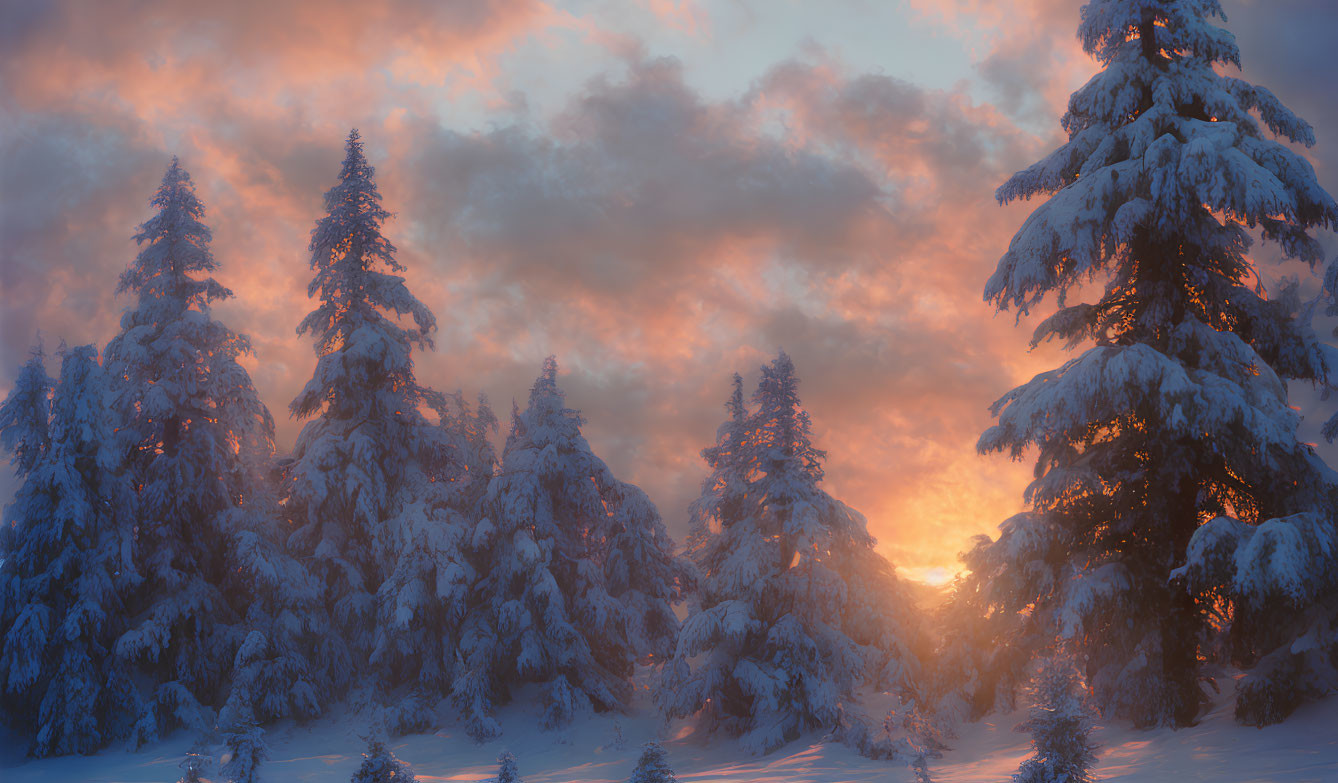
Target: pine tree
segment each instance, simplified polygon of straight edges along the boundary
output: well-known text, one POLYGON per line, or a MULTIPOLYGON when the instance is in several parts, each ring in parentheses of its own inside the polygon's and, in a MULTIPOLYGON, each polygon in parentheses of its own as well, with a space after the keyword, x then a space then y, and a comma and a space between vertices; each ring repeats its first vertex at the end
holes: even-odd
POLYGON ((51 396, 55 381, 46 372, 44 351, 40 343, 32 348, 30 358, 21 369, 9 394, 0 409, 0 443, 10 455, 17 476, 22 479, 32 472, 47 450, 50 436, 51 396))
POLYGON ((459 655, 464 664, 453 689, 471 735, 483 741, 500 731, 491 716, 494 702, 507 699, 515 687, 531 682, 542 686, 546 727, 565 725, 579 710, 617 710, 626 704, 635 663, 666 653, 678 627, 670 606, 680 600, 686 573, 653 505, 641 490, 617 480, 580 434, 581 415, 565 407, 563 394, 557 385, 557 363, 550 356, 531 392, 527 410, 515 413, 498 474, 489 485, 482 518, 472 540, 479 553, 478 608, 466 618, 459 655))
POLYGON ((668 762, 665 750, 658 742, 648 742, 643 747, 643 751, 633 772, 627 783, 678 783, 674 773, 668 762))
POLYGON ((719 426, 715 444, 703 450, 702 457, 712 471, 703 482, 704 491, 690 504, 687 552, 696 559, 713 536, 720 533, 724 521, 737 519, 743 513, 748 487, 748 478, 751 468, 746 459, 746 444, 748 423, 742 376, 735 372, 732 378, 731 395, 725 406, 729 418, 719 426))
MULTIPOLYGON (((1334 485, 1313 449, 1299 442, 1283 379, 1325 382, 1328 367, 1292 283, 1266 296, 1247 253, 1253 228, 1289 256, 1316 264, 1322 251, 1309 231, 1338 222, 1338 204, 1318 186, 1310 163, 1268 134, 1310 146, 1314 134, 1267 90, 1219 73, 1215 65, 1240 65, 1234 38, 1212 21, 1223 14, 1217 0, 1093 0, 1084 7, 1079 32, 1085 49, 1105 68, 1072 96, 1062 122, 1070 140, 1051 155, 1013 177, 997 191, 1001 203, 1048 194, 1017 233, 984 290, 987 301, 1024 313, 1053 291, 1060 310, 1039 325, 1032 344, 1055 338, 1095 346, 1005 395, 993 407, 999 421, 979 441, 981 452, 1006 451, 1018 459, 1033 444, 1040 450, 1035 480, 1026 492, 1030 510, 1003 523, 999 539, 979 552, 967 589, 981 614, 1022 614, 1037 630, 1019 634, 1039 641, 1057 635, 1073 640, 1103 712, 1125 716, 1140 726, 1189 723, 1201 706, 1199 647, 1218 598, 1214 568, 1174 571, 1207 550, 1248 543, 1225 528, 1294 537, 1331 549, 1334 485), (1098 276, 1107 282, 1096 302, 1070 305, 1064 296, 1073 286, 1098 276)), ((1230 592, 1236 663, 1249 665, 1291 641, 1264 630, 1268 601, 1255 605, 1237 585, 1230 592)), ((1259 672, 1277 691, 1294 691, 1297 678, 1259 672)), ((1288 651, 1278 665, 1293 667, 1301 654, 1288 651)))
POLYGON ((913 608, 886 561, 875 553, 863 516, 821 490, 823 452, 811 444, 811 422, 798 397, 798 381, 791 360, 783 353, 763 370, 752 413, 744 413, 738 378, 716 446, 703 452, 711 471, 693 508, 699 537, 694 552, 700 573, 700 595, 683 626, 673 660, 666 666, 658 697, 668 717, 696 717, 704 731, 720 728, 739 737, 752 752, 767 752, 811 729, 827 728, 865 748, 865 719, 857 705, 856 689, 866 682, 902 691, 912 688, 919 670, 920 629, 913 608))
POLYGON ((205 731, 213 725, 212 708, 227 681, 236 650, 247 633, 246 614, 253 603, 256 560, 282 557, 274 541, 276 520, 254 507, 265 494, 261 473, 273 452, 273 421, 238 359, 250 350, 248 341, 211 317, 211 303, 232 294, 209 276, 218 266, 209 248, 211 232, 201 221, 205 210, 187 173, 174 158, 152 202, 159 212, 142 226, 135 238, 143 248, 121 278, 118 291, 136 295, 136 303, 123 315, 120 333, 108 344, 105 359, 112 380, 118 447, 125 455, 123 474, 132 491, 118 522, 130 539, 131 562, 123 564, 120 580, 129 626, 114 644, 118 665, 146 687, 133 735, 140 743, 155 738, 160 730, 183 723, 205 731))
POLYGON ((1092 712, 1086 701, 1082 683, 1074 665, 1063 652, 1057 652, 1043 662, 1032 685, 1032 704, 1028 718, 1018 729, 1032 733, 1033 755, 1024 761, 1013 779, 1015 783, 1090 783, 1093 779, 1090 768, 1096 763, 1095 746, 1090 738, 1092 727, 1092 712))
POLYGON ((381 616, 372 663, 396 673, 387 682, 410 682, 410 691, 384 714, 389 728, 398 732, 421 729, 430 722, 432 705, 450 689, 457 644, 456 630, 462 625, 478 575, 467 554, 472 544, 471 535, 497 461, 488 435, 496 430, 496 419, 482 394, 476 411, 472 411, 458 391, 440 412, 441 421, 437 435, 444 439, 427 483, 415 493, 420 502, 400 518, 401 529, 395 565, 377 593, 381 616))
POLYGON ((319 657, 333 631, 318 583, 309 570, 286 550, 281 507, 272 481, 254 481, 245 504, 233 509, 229 517, 231 532, 229 556, 233 572, 242 577, 246 588, 233 594, 244 597, 240 630, 245 634, 232 659, 226 699, 220 710, 216 724, 226 733, 247 733, 252 725, 286 717, 307 719, 319 716, 323 707, 319 693, 329 688, 332 680, 319 657))
POLYGON ((264 739, 265 732, 249 719, 243 719, 225 734, 225 743, 228 749, 228 757, 222 768, 222 772, 231 783, 257 783, 259 779, 259 768, 269 754, 264 739))
POLYGON ((350 133, 338 183, 325 194, 326 216, 317 222, 310 245, 313 279, 308 290, 320 303, 299 325, 298 333, 314 335, 318 360, 314 375, 290 406, 294 417, 308 418, 287 471, 287 510, 296 529, 290 543, 312 561, 338 632, 322 654, 336 679, 345 683, 367 661, 382 680, 377 689, 397 697, 391 728, 417 727, 426 720, 425 707, 445 690, 450 680, 455 633, 473 576, 463 550, 471 524, 461 509, 465 484, 460 457, 445 429, 428 423, 421 409, 445 410, 445 398, 415 380, 411 350, 430 348, 436 318, 407 289, 393 246, 380 232, 387 217, 357 130, 350 133), (406 329, 396 320, 406 314, 413 323, 406 329))
POLYGON ((994 710, 1007 712, 1016 709, 1017 698, 1027 679, 1027 665, 1034 651, 1043 646, 1046 640, 1040 629, 1024 614, 997 612, 982 617, 980 610, 982 596, 990 587, 970 575, 985 570, 991 556, 992 540, 986 535, 973 537, 973 544, 961 556, 967 576, 958 578, 947 597, 934 613, 934 622, 940 633, 932 667, 926 672, 927 680, 922 691, 932 712, 951 726, 963 720, 977 720, 994 710))
POLYGON ((322 701, 317 694, 329 686, 329 680, 317 656, 323 638, 332 632, 317 584, 311 574, 283 548, 275 523, 281 513, 268 485, 257 486, 245 508, 234 511, 230 558, 235 572, 247 578, 246 603, 240 630, 246 632, 232 659, 226 699, 216 721, 224 731, 237 731, 254 722, 265 722, 284 717, 310 719, 321 715, 322 701))
POLYGON ((52 513, 52 499, 39 482, 38 472, 50 447, 51 394, 55 381, 47 375, 44 351, 38 345, 20 371, 13 388, 0 408, 0 442, 8 453, 19 485, 14 501, 5 507, 0 539, 0 629, 0 684, 4 684, 4 722, 19 727, 33 726, 41 694, 29 690, 40 680, 51 626, 43 595, 30 604, 31 577, 45 573, 52 555, 41 551, 50 547, 40 534, 52 513), (23 555, 23 548, 32 549, 37 557, 23 555))
POLYGON ((34 735, 30 751, 35 756, 91 752, 100 747, 115 722, 112 713, 122 706, 117 688, 109 687, 108 649, 120 611, 112 578, 119 547, 112 521, 111 450, 103 447, 112 437, 104 404, 108 386, 92 345, 63 350, 60 379, 51 398, 40 352, 25 366, 13 391, 0 409, 0 436, 24 479, 0 533, 0 678, 5 684, 8 719, 34 735))
POLYGON ((498 756, 499 770, 498 775, 490 783, 524 783, 519 775, 517 761, 512 751, 504 751, 498 756))
POLYGON ((617 648, 626 662, 621 669, 630 678, 633 663, 650 664, 663 661, 672 655, 680 624, 672 607, 682 601, 693 580, 689 562, 673 555, 675 544, 669 536, 652 501, 638 486, 616 480, 605 468, 596 479, 604 514, 596 514, 584 533, 591 559, 599 566, 604 588, 621 609, 611 637, 601 643, 617 648))
POLYGON ((476 405, 472 410, 460 391, 450 396, 449 409, 442 417, 441 424, 458 455, 466 480, 462 485, 463 505, 468 514, 476 517, 481 510, 488 486, 497 468, 497 458, 491 438, 498 430, 498 421, 485 394, 479 394, 476 405))
POLYGON ((921 707, 919 703, 904 701, 891 709, 884 718, 882 736, 877 738, 878 749, 892 751, 881 755, 905 759, 914 772, 918 781, 930 779, 929 760, 942 758, 942 752, 947 749, 943 727, 950 719, 921 707))
POLYGON ((408 765, 398 759, 386 745, 384 740, 372 736, 368 741, 368 748, 363 754, 363 762, 351 778, 351 783, 415 783, 416 779, 408 765))
MULTIPOLYGON (((1223 593, 1231 600, 1231 617, 1222 640, 1236 664, 1254 664, 1237 682, 1236 719, 1259 727, 1283 720, 1303 701, 1335 690, 1338 679, 1331 663, 1338 652, 1338 554, 1332 515, 1304 512, 1252 525, 1230 516, 1220 516, 1201 526, 1191 539, 1185 565, 1173 572, 1191 590, 1223 593)), ((1338 315, 1338 261, 1335 257, 1326 270, 1321 300, 1327 299, 1326 316, 1338 315)), ((1338 433, 1337 413, 1323 427, 1324 436, 1331 442, 1338 433)), ((1303 318, 1310 319, 1319 299, 1302 308, 1303 318)), ((1327 359, 1332 371, 1334 358, 1327 359)))
POLYGON ((933 779, 928 766, 927 761, 923 758, 917 758, 912 766, 913 771, 916 777, 917 783, 933 783, 933 779))

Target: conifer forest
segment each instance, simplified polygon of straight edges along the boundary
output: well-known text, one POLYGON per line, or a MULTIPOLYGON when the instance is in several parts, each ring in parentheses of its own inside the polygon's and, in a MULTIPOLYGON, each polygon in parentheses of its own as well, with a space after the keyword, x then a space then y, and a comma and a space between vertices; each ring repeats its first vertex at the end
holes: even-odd
POLYGON ((0 780, 211 783, 477 781, 531 783, 1338 781, 1338 315, 1338 67, 1331 58, 1338 6, 1327 0, 912 0, 773 3, 756 0, 542 0, 226 3, 25 0, 0 4, 0 448, 0 780))

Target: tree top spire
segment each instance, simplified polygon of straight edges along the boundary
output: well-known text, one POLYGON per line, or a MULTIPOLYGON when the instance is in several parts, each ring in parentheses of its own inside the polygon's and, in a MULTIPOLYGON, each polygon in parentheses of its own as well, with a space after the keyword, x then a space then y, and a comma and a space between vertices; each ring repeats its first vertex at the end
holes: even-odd
POLYGON ((550 355, 544 360, 540 374, 531 390, 530 405, 532 406, 540 399, 546 397, 554 397, 561 399, 565 396, 557 384, 558 364, 555 355, 550 355))

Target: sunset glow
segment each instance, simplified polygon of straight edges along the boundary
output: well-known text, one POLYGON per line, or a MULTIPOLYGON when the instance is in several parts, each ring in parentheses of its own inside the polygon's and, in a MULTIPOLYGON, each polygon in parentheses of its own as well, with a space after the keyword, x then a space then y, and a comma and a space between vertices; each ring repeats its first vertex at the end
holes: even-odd
MULTIPOLYGON (((882 3, 618 2, 356 3, 273 0, 194 6, 173 3, 17 4, 0 28, 0 96, 6 109, 0 146, 0 396, 9 390, 33 340, 106 343, 129 300, 108 295, 134 253, 133 228, 151 214, 146 200, 174 154, 191 170, 213 231, 218 281, 237 295, 215 307, 219 319, 250 337, 255 355, 242 359, 277 421, 277 450, 291 449, 300 424, 285 414, 316 360, 294 328, 307 310, 307 243, 350 127, 360 128, 392 219, 385 226, 414 292, 438 317, 435 350, 414 355, 418 380, 443 392, 488 393, 500 414, 525 395, 545 355, 559 356, 568 403, 585 414, 587 438, 618 476, 645 489, 680 542, 733 372, 754 384, 759 366, 784 348, 797 367, 817 446, 827 451, 826 490, 865 514, 883 552, 910 578, 942 586, 962 569, 956 555, 1020 508, 1031 465, 975 452, 997 396, 1066 357, 1061 344, 1026 348, 1038 318, 996 313, 980 296, 985 281, 1033 204, 997 205, 994 188, 1057 145, 1066 97, 1097 69, 1074 37, 1076 0, 904 0, 882 3)), ((1307 64, 1329 53, 1336 12, 1326 0, 1224 0, 1247 70, 1318 128, 1321 143, 1306 153, 1330 190, 1338 180, 1338 109, 1326 71, 1307 64)), ((1334 406, 1297 387, 1308 441, 1334 406)), ((1263 288, 1304 267, 1272 263, 1273 246, 1255 246, 1263 288)))

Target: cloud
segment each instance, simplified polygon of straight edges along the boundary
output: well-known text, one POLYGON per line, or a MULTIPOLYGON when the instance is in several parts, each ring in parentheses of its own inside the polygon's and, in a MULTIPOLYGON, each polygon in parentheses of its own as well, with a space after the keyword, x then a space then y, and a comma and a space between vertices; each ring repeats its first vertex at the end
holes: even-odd
POLYGON ((304 303, 307 236, 338 165, 342 137, 353 124, 375 132, 408 106, 426 111, 445 95, 492 78, 498 58, 531 33, 568 22, 546 5, 528 0, 366 3, 268 0, 195 6, 170 2, 10 3, 0 6, 0 30, 16 31, 0 60, 0 99, 6 107, 0 180, 6 197, 0 209, 0 282, 4 285, 0 359, 8 369, 21 362, 37 328, 76 342, 106 342, 128 301, 111 297, 117 276, 137 252, 131 237, 171 155, 179 155, 196 180, 214 235, 220 281, 239 295, 216 309, 228 323, 252 335, 257 351, 250 364, 264 398, 281 414, 312 359, 293 332, 304 303))
POLYGON ((149 193, 146 161, 158 157, 137 138, 133 129, 113 124, 94 125, 82 118, 65 115, 44 115, 11 122, 0 140, 0 191, 6 194, 0 213, 0 284, 4 291, 4 306, 0 314, 0 360, 9 369, 24 361, 39 329, 78 342, 97 340, 103 334, 85 326, 114 324, 117 309, 110 296, 125 261, 109 250, 125 244, 139 210, 126 199, 126 192, 149 193))
POLYGON ((941 527, 984 529, 983 512, 1000 498, 990 489, 971 511, 960 490, 976 478, 975 437, 987 422, 986 406, 1009 386, 1013 362, 992 355, 1021 345, 1023 336, 991 328, 992 316, 980 302, 980 287, 1015 218, 993 204, 991 190, 1035 145, 999 115, 959 94, 928 91, 886 76, 846 73, 838 61, 824 57, 786 60, 762 73, 750 90, 726 100, 708 101, 684 82, 682 65, 673 59, 632 60, 621 73, 592 80, 546 125, 518 123, 472 133, 414 120, 408 161, 384 170, 407 173, 400 210, 417 246, 436 248, 432 278, 452 280, 440 302, 442 356, 422 360, 468 386, 498 373, 528 380, 543 355, 555 351, 565 362, 571 402, 587 411, 589 436, 619 472, 647 487, 677 529, 703 470, 695 455, 714 436, 731 371, 752 371, 781 347, 792 353, 805 380, 804 395, 829 458, 829 482, 846 500, 870 513, 875 531, 900 561, 950 562, 960 544, 956 529, 946 542, 941 527), (958 487, 953 504, 927 498, 947 486, 958 487))
MULTIPOLYGON (((609 22, 530 0, 482 3, 271 2, 187 7, 174 3, 0 4, 0 96, 7 110, 0 145, 0 389, 12 378, 38 325, 51 337, 106 343, 126 302, 110 298, 117 275, 137 252, 130 238, 171 155, 180 154, 206 204, 222 283, 237 292, 216 314, 254 339, 253 378, 280 422, 280 447, 290 445, 299 426, 284 412, 315 364, 310 345, 293 331, 307 309, 307 243, 350 125, 361 127, 392 219, 387 228, 414 291, 438 316, 437 350, 416 356, 420 380, 447 391, 487 392, 504 419, 512 396, 523 401, 544 355, 558 354, 569 402, 587 415, 586 434, 618 475, 643 485, 679 536, 735 369, 754 382, 757 368, 782 347, 796 360, 832 492, 866 513, 883 549, 902 565, 923 570, 948 565, 973 533, 989 532, 1019 504, 1030 467, 974 454, 990 401, 1064 356, 1053 346, 1027 352, 1029 330, 981 302, 982 286, 1030 205, 996 206, 993 188, 1054 145, 1066 93, 1095 68, 1076 48, 1077 4, 1069 0, 922 4, 926 18, 971 44, 978 80, 941 91, 878 70, 856 69, 814 42, 751 63, 753 79, 733 90, 692 82, 690 64, 609 22), (538 63, 563 34, 592 46, 596 77, 558 94, 545 74, 508 72, 515 51, 538 63)), ((1297 54, 1272 56, 1264 42, 1242 35, 1249 77, 1256 61, 1282 97, 1331 115, 1328 87, 1297 54)), ((692 2, 621 10, 644 30, 666 17, 698 43, 724 33, 692 2)), ((1314 153, 1331 162, 1338 144, 1314 153)))

